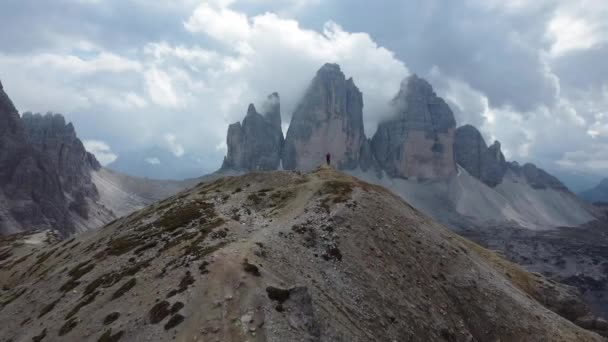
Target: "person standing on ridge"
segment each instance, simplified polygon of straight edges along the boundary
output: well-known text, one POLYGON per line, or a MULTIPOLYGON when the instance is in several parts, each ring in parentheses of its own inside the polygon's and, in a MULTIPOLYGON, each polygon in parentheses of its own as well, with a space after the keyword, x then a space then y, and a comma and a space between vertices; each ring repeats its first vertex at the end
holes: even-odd
POLYGON ((331 162, 331 157, 330 153, 327 153, 326 156, 326 162, 329 167, 331 162))

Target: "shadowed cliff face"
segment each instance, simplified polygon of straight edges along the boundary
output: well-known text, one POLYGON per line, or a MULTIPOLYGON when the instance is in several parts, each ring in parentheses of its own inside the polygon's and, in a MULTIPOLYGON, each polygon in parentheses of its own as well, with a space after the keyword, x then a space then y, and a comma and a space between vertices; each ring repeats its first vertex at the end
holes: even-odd
POLYGON ((281 128, 280 101, 277 93, 270 94, 266 101, 262 106, 263 110, 262 114, 258 113, 254 105, 250 104, 247 114, 242 123, 237 122, 229 126, 227 137, 227 143, 228 153, 223 162, 222 169, 229 169, 246 171, 265 170, 275 170, 279 168, 282 148, 284 139, 281 128))
POLYGON ((363 102, 362 94, 351 79, 346 79, 339 66, 335 64, 326 64, 317 73, 305 95, 294 112, 286 137, 285 146, 283 152, 283 168, 290 169, 312 170, 324 162, 326 153, 331 153, 332 163, 340 169, 355 169, 361 164, 362 152, 366 143, 362 115, 363 102))
POLYGON ((53 228, 65 236, 77 230, 73 219, 75 214, 87 221, 90 209, 88 202, 97 198, 97 191, 91 180, 90 172, 100 167, 95 158, 84 149, 71 124, 66 125, 62 115, 35 115, 28 113, 21 118, 5 91, 0 87, 0 201, 2 205, 0 212, 0 234, 29 230, 53 228))
POLYGON ((453 114, 449 107, 441 98, 437 97, 432 88, 426 81, 414 75, 406 79, 402 84, 399 92, 394 99, 392 104, 396 114, 394 118, 380 124, 371 142, 373 153, 381 167, 392 177, 428 179, 440 179, 449 177, 456 172, 456 164, 454 160, 453 151, 455 122, 453 114))
POLYGON ((480 132, 474 127, 470 125, 465 125, 456 130, 454 149, 457 163, 473 176, 491 187, 495 187, 501 183, 508 169, 518 176, 523 177, 530 186, 535 189, 546 189, 548 188, 563 191, 568 191, 567 187, 561 183, 558 179, 532 164, 528 163, 521 166, 516 162, 506 162, 501 150, 501 145, 497 140, 492 146, 488 147, 480 132))

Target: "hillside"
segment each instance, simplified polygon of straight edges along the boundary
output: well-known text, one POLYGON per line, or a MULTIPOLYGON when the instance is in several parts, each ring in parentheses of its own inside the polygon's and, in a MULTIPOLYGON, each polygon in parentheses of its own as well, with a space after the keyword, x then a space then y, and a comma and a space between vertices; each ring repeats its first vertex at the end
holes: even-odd
MULTIPOLYGON (((572 290, 525 271, 451 232, 384 189, 324 167, 312 173, 290 172, 253 173, 203 183, 94 231, 61 242, 17 235, 2 241, 0 252, 0 336, 9 341, 63 341, 67 340, 120 341, 446 341, 606 341, 601 337, 566 320, 578 320, 589 313, 572 290)), ((599 331, 605 322, 587 317, 599 331)))

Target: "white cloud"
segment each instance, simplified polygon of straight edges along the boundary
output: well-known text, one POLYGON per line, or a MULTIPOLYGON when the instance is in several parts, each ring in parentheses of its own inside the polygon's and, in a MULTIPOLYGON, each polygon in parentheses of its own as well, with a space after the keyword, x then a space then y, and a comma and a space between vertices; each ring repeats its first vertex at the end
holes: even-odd
POLYGON ((178 144, 177 138, 174 134, 170 133, 164 135, 165 139, 165 140, 170 150, 176 157, 180 157, 184 155, 185 151, 183 146, 179 143, 178 144))
POLYGON ((553 57, 559 57, 572 51, 589 49, 600 43, 608 41, 608 24, 605 17, 608 16, 608 2, 604 1, 588 0, 580 0, 578 1, 561 1, 557 4, 557 8, 552 18, 547 25, 546 33, 546 37, 552 41, 550 52, 553 57))
POLYGON ((250 26, 246 14, 236 12, 228 8, 223 4, 219 6, 214 6, 208 3, 203 3, 196 9, 192 15, 184 24, 185 28, 191 32, 200 32, 205 33, 214 38, 220 40, 224 40, 230 43, 240 42, 247 39, 250 32, 250 26))
POLYGON ((126 72, 137 72, 141 71, 142 67, 140 63, 111 53, 102 52, 89 59, 73 55, 63 55, 48 53, 41 54, 32 56, 24 61, 21 61, 36 67, 49 67, 71 73, 82 74, 87 74, 103 72, 119 73, 126 72))
POLYGON ((98 140, 84 140, 83 143, 87 151, 95 155, 95 156, 100 163, 105 166, 111 163, 116 160, 118 156, 113 152, 111 148, 106 142, 98 140))
POLYGON ((147 89, 150 100, 155 104, 166 107, 180 107, 182 104, 178 96, 173 87, 172 80, 166 72, 155 67, 153 67, 145 72, 144 76, 146 81, 147 89))
POLYGON ((160 159, 156 157, 148 157, 150 158, 145 158, 145 160, 148 164, 153 165, 160 165, 161 163, 160 159))

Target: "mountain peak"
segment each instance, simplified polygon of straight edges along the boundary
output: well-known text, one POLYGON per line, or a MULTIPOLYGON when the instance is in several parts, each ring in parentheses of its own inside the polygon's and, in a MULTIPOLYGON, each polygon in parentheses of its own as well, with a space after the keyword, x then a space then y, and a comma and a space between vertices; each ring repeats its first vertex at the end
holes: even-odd
POLYGON ((250 103, 248 107, 246 116, 257 115, 258 115, 258 113, 256 109, 254 104, 252 103, 250 103))
POLYGON ((286 138, 283 156, 283 166, 287 169, 294 169, 311 170, 324 162, 326 153, 331 154, 334 165, 342 169, 353 169, 359 166, 362 145, 366 143, 362 118, 363 100, 362 94, 351 79, 347 80, 337 64, 328 63, 320 68, 293 114, 286 138))
POLYGON ((393 99, 392 103, 394 114, 392 118, 380 124, 376 133, 372 139, 372 147, 378 161, 390 176, 396 177, 428 179, 446 178, 455 173, 456 169, 452 151, 454 130, 456 124, 453 113, 445 101, 436 95, 429 83, 413 73, 402 81, 400 89, 393 99))
POLYGON ((334 63, 326 63, 318 70, 317 75, 334 74, 343 74, 339 65, 340 64, 334 63))

